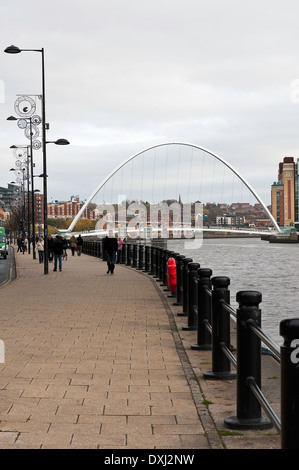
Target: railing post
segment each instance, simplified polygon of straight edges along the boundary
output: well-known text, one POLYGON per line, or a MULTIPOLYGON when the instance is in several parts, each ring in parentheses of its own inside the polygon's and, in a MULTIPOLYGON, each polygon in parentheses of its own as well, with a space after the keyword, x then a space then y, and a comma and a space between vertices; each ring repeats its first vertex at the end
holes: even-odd
POLYGON ((211 289, 211 282, 212 270, 208 268, 198 268, 198 315, 197 338, 197 344, 191 345, 191 349, 198 350, 211 350, 211 334, 207 329, 205 324, 206 320, 210 325, 211 321, 211 297, 206 293, 206 289, 211 289))
POLYGON ((299 449, 299 436, 298 432, 299 414, 299 348, 299 318, 281 320, 280 327, 280 335, 285 339, 281 349, 281 449, 299 449))
POLYGON ((149 275, 154 275, 155 271, 155 248, 152 244, 151 246, 151 250, 150 263, 150 270, 149 275))
POLYGON ((184 330, 197 330, 197 319, 198 297, 198 291, 197 284, 198 274, 197 272, 200 267, 199 263, 191 262, 189 264, 188 262, 187 283, 188 294, 187 307, 188 325, 181 328, 184 330))
POLYGON ((139 246, 138 266, 137 270, 143 270, 143 259, 144 247, 141 243, 139 246))
POLYGON ((147 244, 145 247, 145 256, 144 267, 144 271, 142 272, 149 272, 149 267, 150 263, 149 265, 150 252, 150 248, 147 244))
POLYGON ((169 250, 165 249, 163 249, 162 256, 162 282, 161 286, 167 286, 167 263, 169 252, 169 250))
POLYGON ((131 266, 131 244, 127 243, 126 244, 126 264, 127 266, 131 266))
POLYGON ((160 277, 159 274, 159 270, 161 259, 161 251, 160 247, 156 247, 156 255, 155 272, 155 279, 156 277, 158 282, 160 277))
POLYGON ((229 277, 220 276, 212 278, 212 284, 213 288, 212 293, 212 308, 211 312, 212 328, 212 371, 208 371, 204 373, 204 378, 211 379, 228 380, 236 377, 236 373, 231 371, 231 366, 230 361, 223 352, 221 344, 224 343, 229 349, 230 345, 230 316, 223 311, 222 306, 222 302, 230 303, 230 294, 228 287, 230 283, 229 277))
POLYGON ((251 389, 248 383, 248 378, 254 379, 256 385, 261 389, 261 340, 249 327, 249 322, 254 322, 257 326, 261 328, 261 312, 259 305, 262 299, 261 293, 256 291, 239 291, 236 296, 239 307, 236 312, 237 316, 237 416, 230 417, 224 420, 226 427, 233 429, 267 429, 272 427, 271 421, 267 418, 261 418, 261 406, 251 389))
POLYGON ((190 263, 194 261, 190 258, 185 258, 183 259, 182 280, 183 287, 182 294, 182 301, 183 311, 177 314, 179 316, 187 316, 188 306, 187 301, 188 303, 188 286, 187 282, 188 268, 188 263, 190 263))
POLYGON ((172 305, 176 305, 178 306, 182 305, 182 293, 183 289, 182 284, 182 275, 183 259, 186 257, 183 255, 178 255, 177 258, 177 273, 176 271, 177 279, 177 285, 176 298, 176 302, 172 305))
POLYGON ((133 245, 133 261, 132 266, 133 268, 137 268, 137 260, 138 248, 136 242, 133 245))
POLYGON ((161 247, 159 250, 160 254, 159 259, 159 273, 158 277, 160 282, 164 281, 163 280, 163 267, 164 253, 164 249, 161 247))

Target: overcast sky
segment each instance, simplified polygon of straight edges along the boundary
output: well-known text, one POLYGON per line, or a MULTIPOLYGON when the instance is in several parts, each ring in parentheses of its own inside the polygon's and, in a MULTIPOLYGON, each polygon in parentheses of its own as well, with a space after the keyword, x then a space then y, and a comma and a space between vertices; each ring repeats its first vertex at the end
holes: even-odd
MULTIPOLYGON (((286 156, 299 157, 299 54, 298 1, 186 0, 87 0, 83 2, 66 0, 43 2, 35 0, 16 0, 0 3, 0 64, 0 142, 1 162, 0 185, 5 187, 14 179, 10 170, 15 162, 10 145, 28 145, 28 140, 14 122, 6 121, 7 116, 15 115, 14 104, 18 94, 41 94, 41 53, 25 52, 15 55, 5 54, 3 49, 12 44, 25 49, 44 49, 46 72, 46 121, 50 124, 47 139, 67 138, 72 144, 66 147, 47 145, 48 173, 48 199, 69 200, 70 196, 79 194, 82 200, 88 197, 106 175, 127 158, 150 146, 167 142, 186 142, 205 147, 225 159, 245 177, 266 203, 270 203, 271 184, 277 179, 278 163, 286 156)), ((41 172, 42 150, 34 152, 37 172, 41 172)), ((36 178, 35 183, 42 191, 42 181, 36 178)))

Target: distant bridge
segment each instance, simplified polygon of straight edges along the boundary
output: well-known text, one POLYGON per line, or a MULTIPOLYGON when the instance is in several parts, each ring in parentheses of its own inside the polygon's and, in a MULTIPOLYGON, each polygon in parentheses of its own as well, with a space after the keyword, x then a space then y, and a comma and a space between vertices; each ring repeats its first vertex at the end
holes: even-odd
MULTIPOLYGON (((233 175, 243 184, 240 185, 246 187, 256 200, 262 207, 267 217, 273 225, 273 230, 267 230, 252 228, 223 227, 205 226, 190 228, 194 233, 207 232, 220 232, 267 235, 281 232, 280 228, 266 205, 244 177, 228 163, 224 159, 212 152, 202 147, 192 144, 176 142, 178 143, 165 143, 150 147, 128 158, 112 171, 100 184, 86 201, 66 231, 59 231, 67 236, 71 234, 77 222, 89 205, 100 191, 118 174, 130 163, 131 164, 140 157, 145 161, 147 156, 147 162, 155 161, 156 153, 153 158, 152 152, 156 152, 162 149, 167 152, 166 163, 167 168, 168 151, 175 147, 180 154, 186 149, 197 152, 195 156, 202 158, 201 174, 202 172, 201 183, 199 185, 199 176, 195 186, 199 192, 197 197, 199 201, 207 200, 207 190, 202 189, 202 194, 200 186, 203 188, 208 180, 212 187, 217 176, 219 180, 220 170, 216 171, 214 169, 216 161, 221 163, 223 168, 228 168, 233 175), (205 173, 205 156, 212 157, 213 165, 213 171, 205 173)), ((152 227, 152 234, 157 237, 158 232, 168 230, 173 233, 185 229, 176 225, 175 229, 172 227, 166 228, 152 227)), ((88 232, 84 232, 84 236, 105 236, 105 230, 101 229, 88 232)), ((154 170, 152 185, 162 186, 160 174, 154 170)), ((125 229, 128 236, 136 237, 137 231, 141 234, 140 229, 129 228, 126 224, 125 229)), ((179 159, 177 173, 177 179, 183 168, 187 166, 187 160, 185 156, 182 164, 179 159)), ((142 181, 141 186, 144 185, 143 172, 141 177, 137 178, 130 184, 137 186, 142 181)), ((191 159, 189 174, 189 185, 190 183, 190 178, 193 172, 191 159)), ((172 179, 166 172, 165 174, 165 182, 172 179)), ((218 190, 220 185, 219 182, 214 184, 218 190)), ((170 167, 173 170, 174 165, 173 158, 170 167)), ((161 160, 160 154, 158 159, 161 160)), ((211 190, 211 198, 213 194, 211 190)), ((110 205, 112 208, 112 200, 110 205)))

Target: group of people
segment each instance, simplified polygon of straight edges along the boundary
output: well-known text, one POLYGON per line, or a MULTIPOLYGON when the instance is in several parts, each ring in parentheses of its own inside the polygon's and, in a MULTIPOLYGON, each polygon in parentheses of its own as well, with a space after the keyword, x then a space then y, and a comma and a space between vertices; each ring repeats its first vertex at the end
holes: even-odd
MULTIPOLYGON (((54 262, 54 267, 53 271, 56 273, 58 264, 59 271, 62 271, 62 259, 65 252, 70 247, 74 256, 75 248, 79 256, 81 255, 83 243, 83 239, 80 234, 76 239, 74 236, 70 239, 70 244, 66 238, 58 235, 54 239, 50 234, 48 237, 48 258, 49 262, 54 262), (75 238, 75 245, 71 240, 72 238, 75 238)), ((36 246, 38 253, 39 259, 39 263, 44 263, 44 241, 42 237, 39 237, 36 246)))
POLYGON ((73 235, 72 236, 69 241, 70 246, 72 254, 73 257, 75 255, 75 251, 77 252, 78 256, 80 256, 82 252, 83 243, 83 239, 80 234, 77 238, 73 235))
POLYGON ((17 252, 22 252, 24 254, 26 252, 27 252, 28 243, 28 239, 21 236, 18 236, 17 239, 17 252))
MULTIPOLYGON (((48 258, 49 262, 54 262, 54 267, 53 272, 57 271, 57 266, 60 272, 62 269, 62 259, 66 249, 70 248, 73 257, 74 256, 76 251, 79 257, 81 256, 83 244, 83 239, 80 234, 77 238, 73 235, 68 241, 64 236, 56 235, 54 239, 51 235, 48 235, 48 258)), ((124 242, 122 238, 116 239, 112 230, 110 230, 108 235, 103 239, 103 250, 105 254, 108 268, 107 273, 114 274, 115 265, 120 263, 123 244, 124 242)), ((36 248, 38 255, 39 263, 44 263, 44 239, 40 236, 36 243, 36 248)), ((26 252, 28 241, 26 244, 27 239, 19 237, 17 241, 18 247, 18 251, 26 252)))

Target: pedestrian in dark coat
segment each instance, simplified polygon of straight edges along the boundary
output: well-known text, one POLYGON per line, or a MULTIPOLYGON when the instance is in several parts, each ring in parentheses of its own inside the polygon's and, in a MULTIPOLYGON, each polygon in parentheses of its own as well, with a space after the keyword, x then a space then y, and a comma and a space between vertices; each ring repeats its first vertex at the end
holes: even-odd
POLYGON ((103 249, 106 254, 106 257, 108 269, 107 274, 111 273, 112 274, 114 273, 116 254, 116 253, 118 249, 118 244, 116 238, 115 238, 112 230, 110 230, 109 233, 109 238, 107 235, 104 239, 103 244, 103 249))
POLYGON ((59 271, 62 271, 62 264, 63 246, 63 242, 60 236, 57 235, 55 238, 53 246, 54 258, 54 267, 53 271, 57 271, 57 260, 59 263, 59 271))

